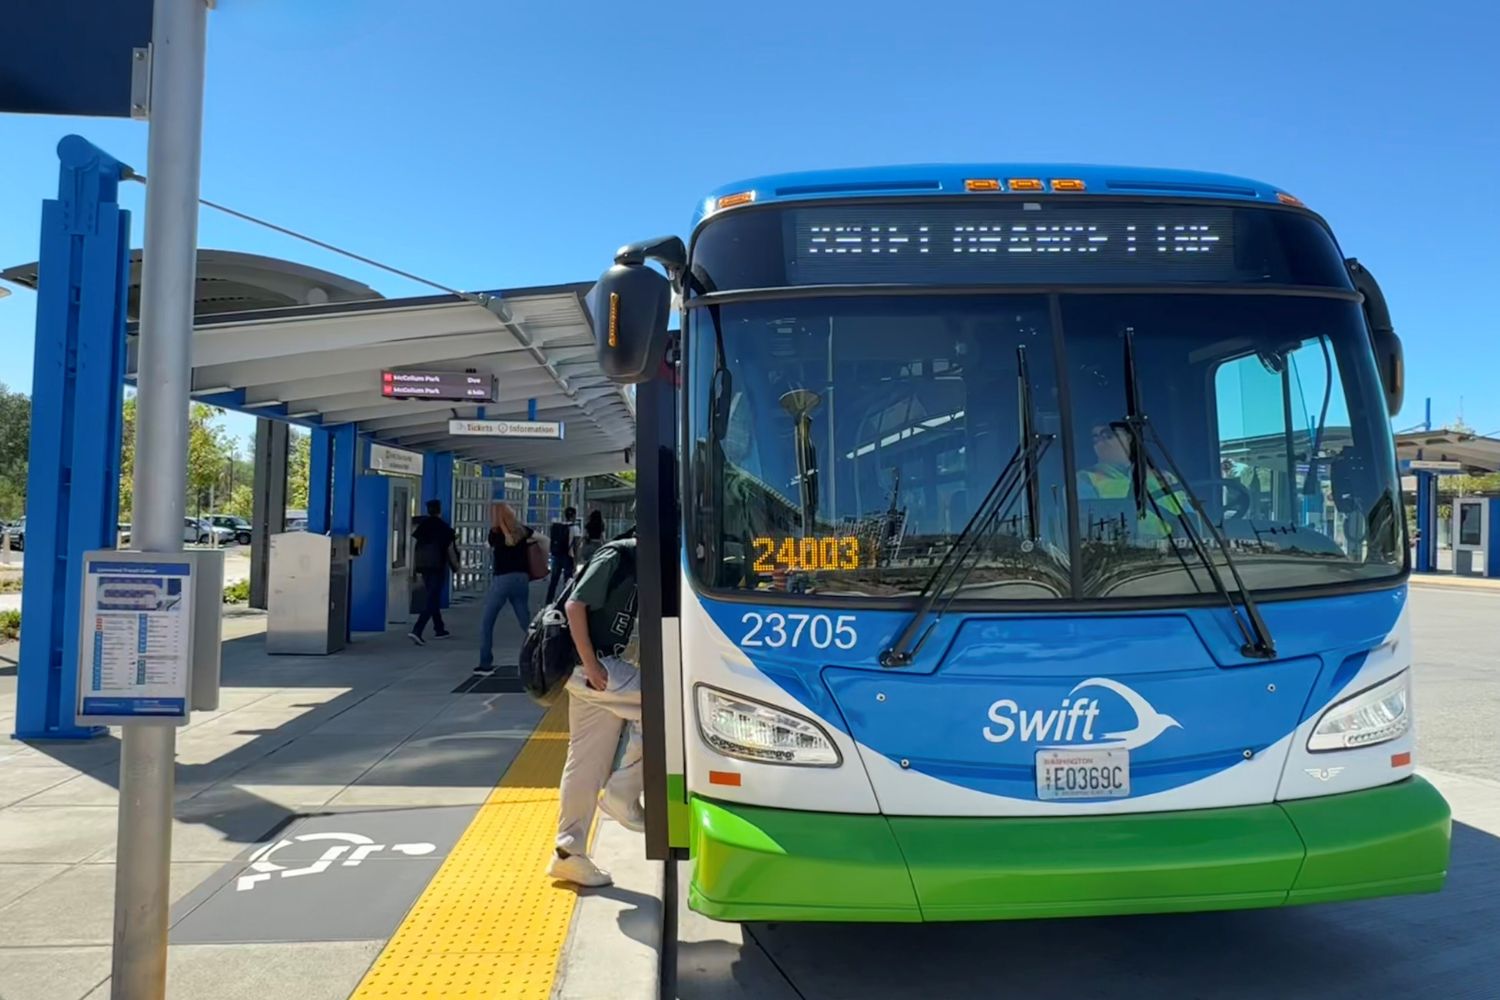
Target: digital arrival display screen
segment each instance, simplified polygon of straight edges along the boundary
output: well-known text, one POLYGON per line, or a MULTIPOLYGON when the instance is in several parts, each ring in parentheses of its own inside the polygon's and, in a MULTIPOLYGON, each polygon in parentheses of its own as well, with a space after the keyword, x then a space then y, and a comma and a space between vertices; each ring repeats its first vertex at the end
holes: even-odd
POLYGON ((382 371, 381 387, 383 396, 394 399, 423 399, 444 401, 497 402, 497 384, 494 375, 471 372, 393 371, 382 371))
POLYGON ((1107 201, 1072 196, 1033 200, 976 196, 950 199, 790 204, 734 209, 708 221, 694 239, 689 263, 697 294, 775 287, 884 284, 944 286, 1031 285, 1272 284, 1350 289, 1350 278, 1327 226, 1309 213, 1261 205, 1112 199, 1107 201))
POLYGON ((1006 211, 945 205, 928 209, 889 206, 812 208, 791 212, 788 269, 791 284, 931 280, 1026 282, 1032 280, 1099 280, 1079 273, 1116 275, 1125 281, 1172 276, 1191 280, 1235 270, 1235 229, 1232 210, 1226 208, 1173 206, 1171 210, 1097 207, 1072 212, 1052 205, 1029 212, 1024 203, 1005 206, 1006 211))

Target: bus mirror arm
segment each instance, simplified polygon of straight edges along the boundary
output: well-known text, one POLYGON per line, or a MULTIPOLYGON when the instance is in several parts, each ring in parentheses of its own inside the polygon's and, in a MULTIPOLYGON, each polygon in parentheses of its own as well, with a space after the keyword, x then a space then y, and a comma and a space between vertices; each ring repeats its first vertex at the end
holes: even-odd
POLYGON ((666 236, 632 243, 621 247, 615 254, 614 261, 617 265, 642 265, 649 261, 655 261, 661 264, 675 284, 680 284, 680 277, 685 270, 687 257, 686 248, 681 238, 674 236, 666 236))
POLYGON ((1355 287, 1362 294, 1364 311, 1370 331, 1372 345, 1386 398, 1388 415, 1394 417, 1401 409, 1404 399, 1404 349, 1394 329, 1385 298, 1373 275, 1356 258, 1348 258, 1345 263, 1355 287))

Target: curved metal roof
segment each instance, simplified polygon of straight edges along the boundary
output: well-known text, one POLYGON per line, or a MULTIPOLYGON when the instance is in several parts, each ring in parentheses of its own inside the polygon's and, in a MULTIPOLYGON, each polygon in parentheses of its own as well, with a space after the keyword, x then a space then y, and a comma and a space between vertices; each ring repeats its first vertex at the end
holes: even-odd
MULTIPOLYGON (((196 258, 195 316, 205 316, 297 306, 379 300, 384 296, 369 287, 346 277, 291 261, 228 250, 200 249, 196 258)), ((142 263, 142 250, 131 251, 127 318, 130 323, 138 322, 142 263)), ((0 271, 0 278, 34 290, 37 284, 38 263, 32 262, 0 271)))

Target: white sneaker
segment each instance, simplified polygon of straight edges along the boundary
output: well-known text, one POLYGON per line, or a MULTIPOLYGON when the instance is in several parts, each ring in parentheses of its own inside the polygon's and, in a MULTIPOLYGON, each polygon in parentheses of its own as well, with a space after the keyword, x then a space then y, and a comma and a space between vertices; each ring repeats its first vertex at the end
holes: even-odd
POLYGON ((601 887, 611 885, 613 880, 609 873, 597 867, 588 856, 580 854, 572 854, 566 857, 559 857, 555 853, 547 873, 552 878, 573 883, 585 887, 601 887))
POLYGON ((645 810, 638 799, 627 802, 605 790, 598 805, 605 814, 630 831, 640 833, 645 832, 645 810))
POLYGON ((421 646, 425 645, 426 643, 424 639, 414 631, 407 633, 407 638, 412 641, 414 645, 421 646))

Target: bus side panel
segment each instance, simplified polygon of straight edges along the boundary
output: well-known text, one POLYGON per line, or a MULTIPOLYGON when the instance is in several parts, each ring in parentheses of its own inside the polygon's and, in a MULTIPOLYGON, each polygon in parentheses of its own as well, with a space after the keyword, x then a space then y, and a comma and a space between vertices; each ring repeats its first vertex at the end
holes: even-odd
POLYGON ((685 578, 681 587, 682 695, 685 732, 688 794, 736 803, 820 812, 877 813, 879 809, 858 749, 816 671, 801 675, 786 670, 773 679, 724 633, 685 578), (790 766, 728 757, 712 749, 701 736, 697 698, 702 685, 738 694, 815 721, 831 739, 841 756, 841 764, 832 767, 790 766))
MULTIPOLYGON (((1414 700, 1409 692, 1407 714, 1412 721, 1405 733, 1393 740, 1367 747, 1316 752, 1306 749, 1313 732, 1328 709, 1346 699, 1410 669, 1412 662, 1411 630, 1405 589, 1400 592, 1401 609, 1398 621, 1385 642, 1361 659, 1350 657, 1322 676, 1310 699, 1317 710, 1310 712, 1292 736, 1292 743, 1276 796, 1278 800, 1304 799, 1366 789, 1399 781, 1413 775, 1416 726, 1414 700)), ((1408 685, 1415 679, 1408 675, 1408 685)))

